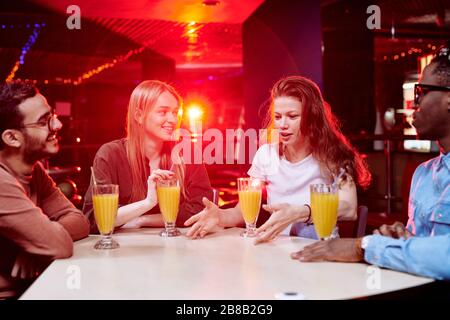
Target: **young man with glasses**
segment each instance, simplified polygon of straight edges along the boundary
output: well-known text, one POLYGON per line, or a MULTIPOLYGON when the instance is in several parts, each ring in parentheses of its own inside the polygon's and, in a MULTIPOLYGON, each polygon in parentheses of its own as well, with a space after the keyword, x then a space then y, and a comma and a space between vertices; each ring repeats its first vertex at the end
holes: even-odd
POLYGON ((57 133, 63 126, 51 109, 43 95, 30 82, 16 81, 0 85, 0 256, 0 298, 15 296, 21 293, 53 259, 71 257, 73 249, 73 241, 86 237, 89 231, 89 223, 82 213, 60 192, 39 161, 57 153, 59 148, 57 133))
POLYGON ((439 279, 450 279, 450 40, 446 46, 440 48, 431 63, 425 68, 419 84, 415 88, 415 96, 416 110, 413 116, 413 125, 417 130, 419 138, 437 140, 441 148, 441 155, 422 164, 415 171, 412 182, 409 203, 409 220, 406 228, 399 222, 389 226, 384 225, 372 235, 357 239, 335 239, 313 244, 298 252, 291 254, 292 258, 302 261, 333 261, 352 262, 363 261, 383 267, 439 279))

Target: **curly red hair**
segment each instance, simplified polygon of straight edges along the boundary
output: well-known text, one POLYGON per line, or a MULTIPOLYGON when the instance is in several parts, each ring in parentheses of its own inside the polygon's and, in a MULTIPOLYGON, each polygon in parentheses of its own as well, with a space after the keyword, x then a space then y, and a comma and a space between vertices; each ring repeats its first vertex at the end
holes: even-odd
POLYGON ((340 168, 344 168, 357 184, 363 188, 367 188, 371 180, 371 175, 363 158, 342 133, 340 129, 338 120, 333 114, 330 107, 323 99, 319 87, 312 81, 304 77, 298 76, 291 76, 280 79, 276 82, 271 91, 271 97, 272 103, 264 124, 265 128, 273 128, 274 117, 273 114, 273 102, 276 97, 291 97, 300 101, 302 105, 300 131, 301 135, 306 138, 310 145, 311 151, 314 157, 320 162, 334 175, 338 175, 340 168))

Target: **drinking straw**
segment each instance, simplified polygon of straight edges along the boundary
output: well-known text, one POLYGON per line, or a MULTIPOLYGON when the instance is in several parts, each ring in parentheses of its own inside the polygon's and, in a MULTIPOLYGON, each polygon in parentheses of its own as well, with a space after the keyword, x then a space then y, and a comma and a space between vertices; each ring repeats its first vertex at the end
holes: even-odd
POLYGON ((97 186, 97 180, 96 180, 93 167, 91 165, 91 171, 94 184, 94 186, 97 186))
POLYGON ((333 186, 336 187, 341 177, 345 174, 345 170, 342 168, 338 169, 340 170, 340 172, 338 176, 336 177, 335 178, 333 182, 333 186))

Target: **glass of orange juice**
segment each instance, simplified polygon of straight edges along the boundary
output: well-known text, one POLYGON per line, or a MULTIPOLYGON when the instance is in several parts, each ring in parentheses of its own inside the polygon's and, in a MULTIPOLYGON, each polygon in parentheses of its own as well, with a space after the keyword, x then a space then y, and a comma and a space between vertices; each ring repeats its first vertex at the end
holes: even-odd
POLYGON ((337 221, 338 203, 339 205, 338 189, 336 185, 328 184, 312 184, 310 187, 310 194, 312 217, 316 232, 318 236, 321 240, 326 240, 332 237, 333 231, 336 225, 337 221))
POLYGON ((263 183, 261 179, 259 179, 248 177, 250 178, 238 178, 238 186, 239 204, 244 220, 246 224, 246 230, 240 236, 247 237, 256 237, 256 224, 257 220, 260 210, 262 194, 262 185, 263 183))
POLYGON ((169 179, 165 180, 161 180, 157 182, 157 196, 159 205, 164 221, 165 225, 165 229, 160 232, 160 235, 164 237, 171 237, 178 236, 181 234, 175 225, 179 209, 180 195, 180 188, 179 183, 176 177, 169 179))
POLYGON ((96 243, 94 247, 96 249, 114 249, 119 247, 119 245, 116 241, 112 239, 112 234, 114 230, 115 220, 117 215, 119 191, 119 186, 115 184, 107 184, 103 185, 93 185, 93 203, 95 220, 99 231, 102 237, 101 240, 96 243))

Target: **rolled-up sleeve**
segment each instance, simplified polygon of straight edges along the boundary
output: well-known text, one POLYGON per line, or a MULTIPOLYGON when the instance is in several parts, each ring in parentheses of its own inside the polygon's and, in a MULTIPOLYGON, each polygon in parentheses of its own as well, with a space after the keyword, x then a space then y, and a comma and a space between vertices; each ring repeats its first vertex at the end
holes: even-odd
POLYGON ((409 273, 441 280, 450 280, 450 234, 437 236, 427 237, 412 237, 408 239, 395 239, 388 237, 377 235, 370 236, 369 242, 365 252, 365 260, 370 263, 378 266, 409 273))

